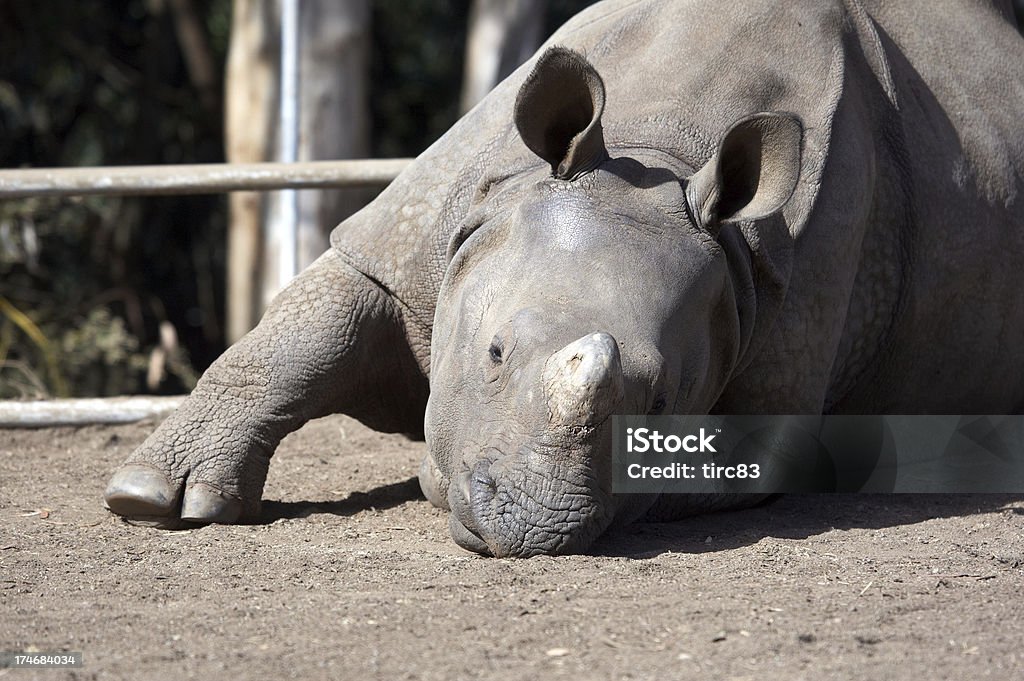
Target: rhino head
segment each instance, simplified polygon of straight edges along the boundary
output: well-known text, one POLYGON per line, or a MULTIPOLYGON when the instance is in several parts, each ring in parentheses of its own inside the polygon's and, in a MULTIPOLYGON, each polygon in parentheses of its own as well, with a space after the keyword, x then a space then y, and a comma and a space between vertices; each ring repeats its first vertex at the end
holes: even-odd
POLYGON ((707 413, 714 405, 749 342, 752 277, 744 240, 726 225, 767 220, 791 198, 799 174, 802 127, 789 114, 761 113, 740 119, 725 133, 711 159, 696 172, 665 152, 605 146, 601 120, 606 98, 602 78, 580 54, 556 47, 544 53, 518 93, 514 121, 522 141, 545 164, 486 186, 448 247, 449 262, 436 309, 431 355, 431 390, 425 421, 429 452, 419 475, 424 492, 434 504, 451 510, 450 531, 461 547, 498 557, 580 552, 615 521, 628 521, 643 513, 652 501, 613 495, 611 487, 611 418, 612 414, 707 413))

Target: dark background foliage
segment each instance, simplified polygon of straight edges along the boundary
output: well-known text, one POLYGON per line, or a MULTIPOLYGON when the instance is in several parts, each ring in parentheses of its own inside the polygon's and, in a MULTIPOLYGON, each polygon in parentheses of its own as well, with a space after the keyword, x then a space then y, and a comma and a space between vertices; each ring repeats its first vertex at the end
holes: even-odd
MULTIPOLYGON (((157 198, 30 199, 0 202, 0 398, 54 394, 95 395, 188 390, 199 373, 224 349, 223 324, 227 215, 224 195, 157 198), (146 371, 162 333, 175 332, 179 342, 167 360, 159 384, 146 388, 146 371)), ((0 167, 34 167, 219 162, 224 158, 221 91, 208 98, 191 83, 166 0, 43 0, 0 2, 0 167)), ((456 121, 470 0, 375 0, 372 4, 373 33, 371 95, 374 157, 415 156, 456 121)), ((218 73, 222 73, 229 40, 231 0, 193 1, 218 73)), ((550 0, 545 23, 549 34, 589 0, 550 0)), ((1016 12, 1024 20, 1024 0, 1015 1, 1016 12)))
MULTIPOLYGON (((35 322, 46 341, 35 341, 8 315, 0 318, 0 359, 10 364, 0 375, 0 396, 9 398, 36 386, 29 372, 42 376, 49 392, 108 394, 140 390, 147 348, 156 342, 158 323, 168 320, 178 332, 194 364, 201 366, 213 359, 222 340, 218 321, 222 304, 226 214, 224 197, 201 196, 153 199, 102 197, 71 200, 33 199, 0 203, 0 296, 35 322)), ((218 104, 204 107, 186 72, 169 11, 146 1, 79 0, 75 2, 13 2, 0 4, 0 160, 6 167, 149 164, 223 161, 222 118, 218 104)), ((203 20, 211 50, 221 64, 227 50, 230 0, 203 3, 203 20)), ((181 390, 189 371, 164 384, 164 390, 181 390)))
MULTIPOLYGON (((151 198, 92 197, 77 199, 38 198, 0 202, 0 398, 53 394, 100 395, 147 392, 145 373, 162 326, 175 332, 180 341, 155 392, 171 393, 189 389, 196 377, 225 347, 223 325, 227 213, 224 195, 151 198)), ((0 164, 3 168, 223 162, 222 101, 205 99, 190 80, 167 3, 160 0, 0 2, 0 164)), ((379 0, 373 3, 372 109, 374 157, 416 156, 456 120, 469 1, 379 0)), ((231 0, 193 2, 218 71, 222 73, 229 40, 231 0)), ((552 1, 546 21, 551 31, 588 1, 552 1)))

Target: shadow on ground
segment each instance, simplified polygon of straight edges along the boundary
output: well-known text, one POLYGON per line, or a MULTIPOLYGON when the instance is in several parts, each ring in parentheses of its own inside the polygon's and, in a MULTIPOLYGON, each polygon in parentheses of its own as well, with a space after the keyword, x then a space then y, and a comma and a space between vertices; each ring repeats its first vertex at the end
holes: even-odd
POLYGON ((372 489, 367 492, 358 491, 352 493, 343 499, 323 501, 303 501, 289 502, 263 500, 261 507, 260 520, 255 524, 269 524, 282 519, 304 518, 317 514, 328 514, 342 517, 351 516, 364 511, 389 509, 412 501, 425 500, 416 477, 412 477, 400 482, 386 484, 372 489))
MULTIPOLYGON (((668 552, 701 553, 728 550, 755 544, 765 537, 803 539, 838 529, 879 529, 917 524, 931 519, 961 517, 998 511, 1024 500, 1024 495, 996 494, 804 494, 779 496, 767 503, 748 509, 707 514, 670 522, 640 522, 611 530, 588 552, 594 555, 648 558, 668 552)), ((317 514, 328 514, 344 517, 367 511, 390 509, 409 502, 424 500, 417 478, 412 477, 402 481, 379 486, 365 492, 357 491, 340 500, 283 502, 264 500, 259 524, 269 524, 281 519, 302 518, 317 514)), ((1015 513, 1024 514, 1024 508, 1010 508, 1015 513)))
MULTIPOLYGON (((996 512, 1024 499, 1022 495, 1000 494, 807 494, 781 496, 768 504, 744 510, 717 513, 670 522, 636 524, 612 531, 598 542, 591 551, 597 555, 649 558, 667 552, 703 553, 732 549, 753 544, 764 538, 804 539, 834 530, 879 529, 911 525, 938 518, 964 517, 976 514, 996 512)), ((1017 513, 1024 513, 1024 508, 1010 508, 1017 513)))

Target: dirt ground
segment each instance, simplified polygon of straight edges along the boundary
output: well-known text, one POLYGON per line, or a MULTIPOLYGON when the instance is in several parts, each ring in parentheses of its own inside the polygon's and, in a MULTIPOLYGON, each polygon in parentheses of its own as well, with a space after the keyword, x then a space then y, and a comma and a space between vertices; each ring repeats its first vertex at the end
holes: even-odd
POLYGON ((463 552, 448 538, 446 516, 423 500, 414 477, 423 445, 369 431, 350 420, 334 417, 314 422, 286 440, 272 464, 262 524, 169 532, 128 525, 103 510, 100 497, 109 473, 154 425, 0 431, 0 651, 82 651, 85 667, 75 670, 0 669, 2 679, 213 678, 406 679, 542 678, 619 679, 1024 679, 1024 499, 1001 496, 789 496, 765 507, 669 524, 639 525, 605 538, 589 555, 500 561, 463 552))

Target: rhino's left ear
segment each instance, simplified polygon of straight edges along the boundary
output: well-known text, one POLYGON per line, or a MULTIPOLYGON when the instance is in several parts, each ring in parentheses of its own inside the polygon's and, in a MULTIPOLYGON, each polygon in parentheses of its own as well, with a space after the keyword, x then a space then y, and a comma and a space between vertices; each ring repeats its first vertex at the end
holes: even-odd
POLYGON ((788 201, 795 189, 800 172, 803 129, 799 119, 791 113, 756 113, 735 123, 724 136, 715 155, 687 182, 686 195, 691 211, 699 226, 715 234, 722 224, 758 219, 775 213, 788 201))
POLYGON ((528 148, 550 164, 554 177, 570 180, 594 168, 608 157, 604 143, 601 119, 605 103, 605 89, 602 79, 590 63, 581 55, 567 48, 553 47, 542 54, 532 72, 521 87, 516 100, 514 118, 519 133, 528 148))

